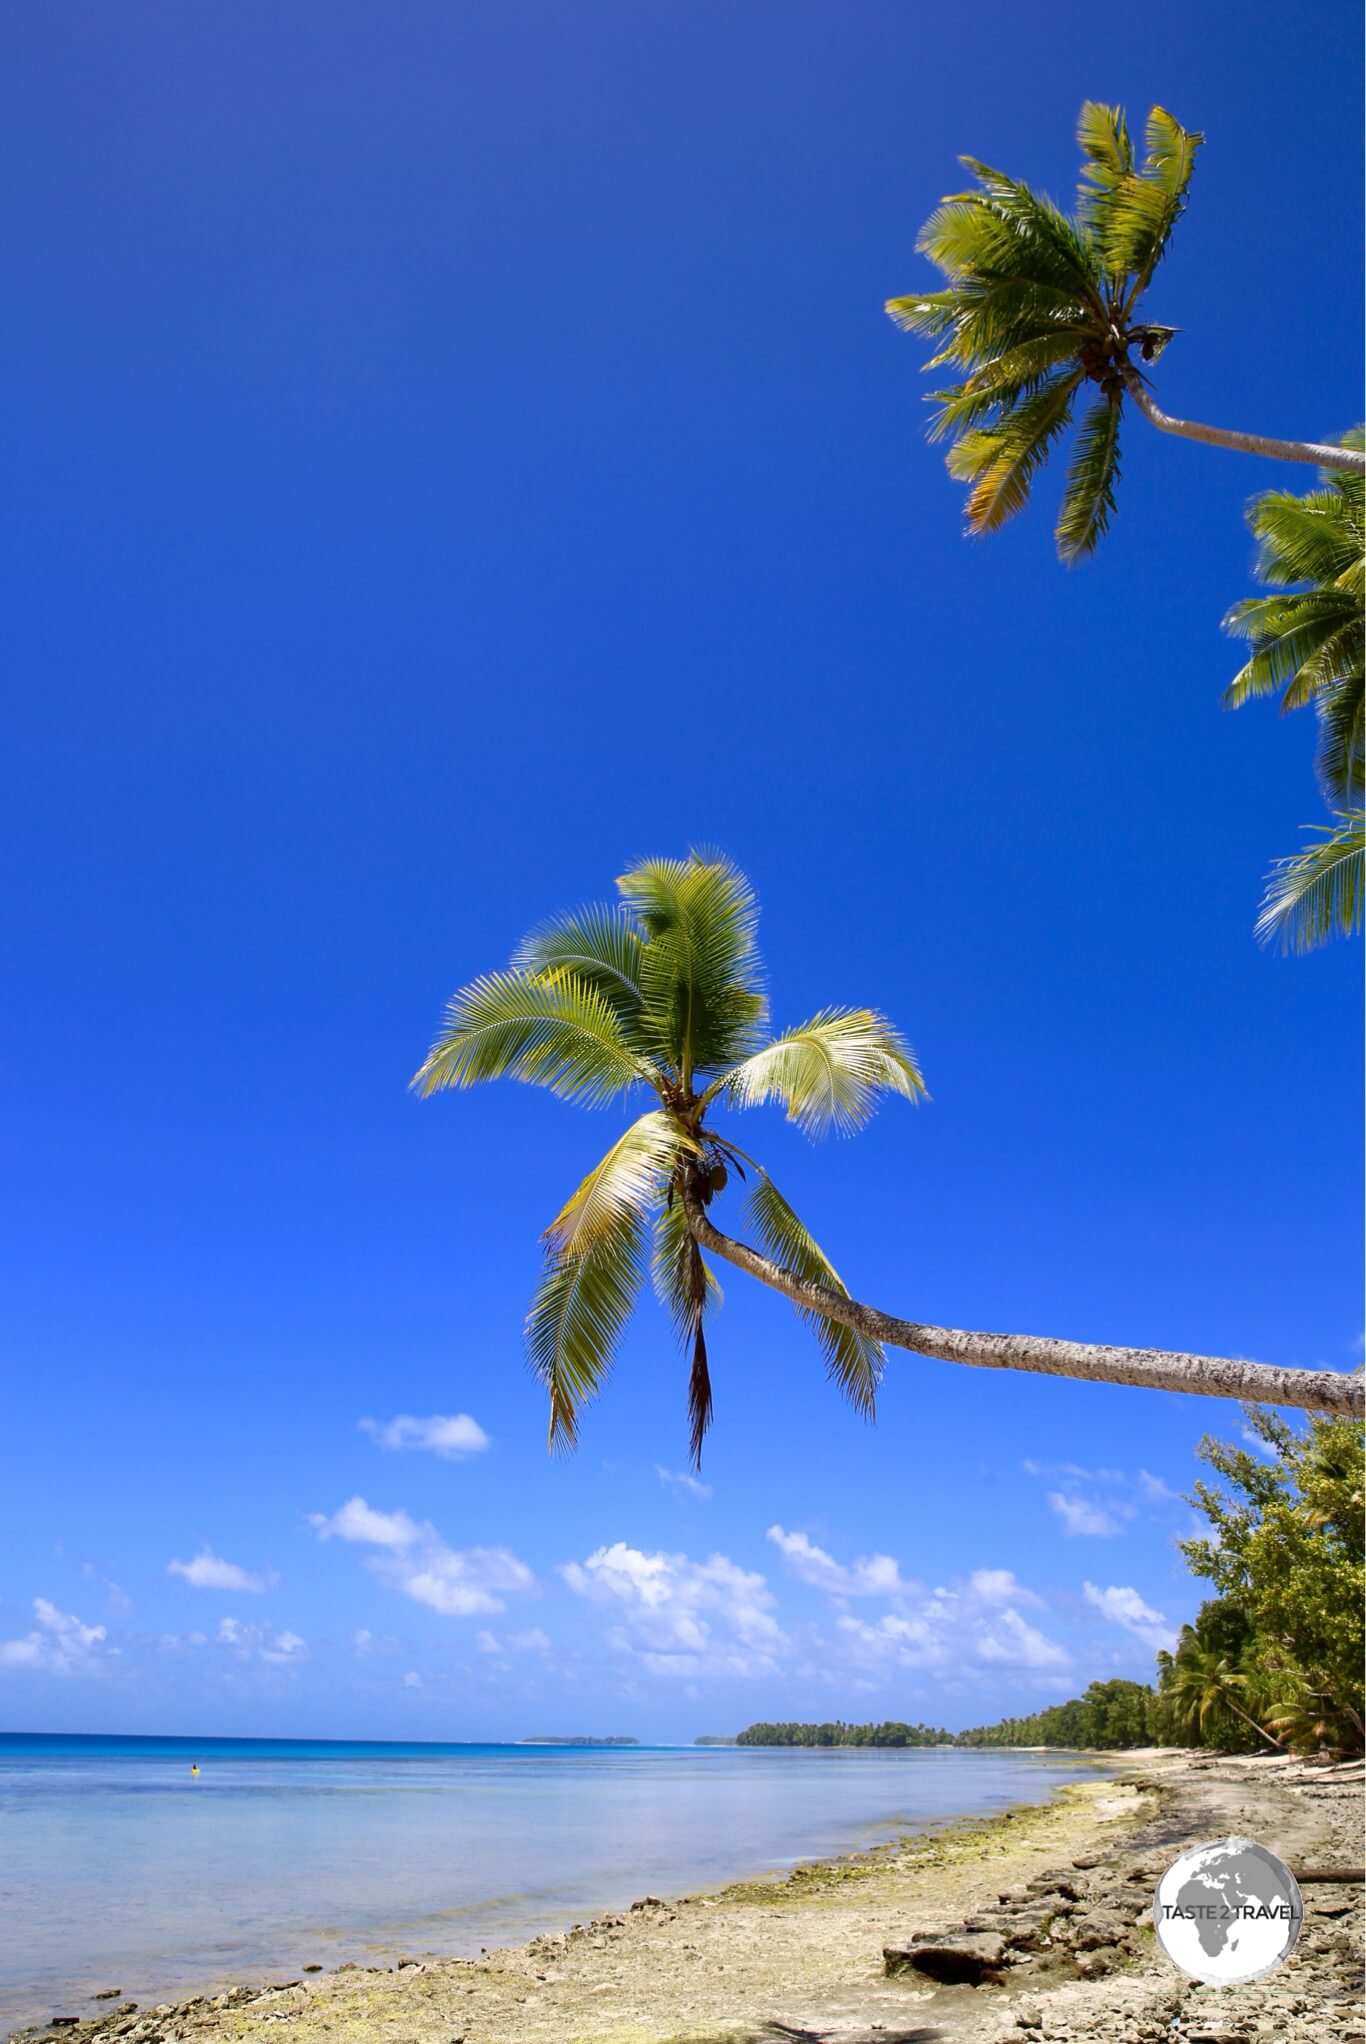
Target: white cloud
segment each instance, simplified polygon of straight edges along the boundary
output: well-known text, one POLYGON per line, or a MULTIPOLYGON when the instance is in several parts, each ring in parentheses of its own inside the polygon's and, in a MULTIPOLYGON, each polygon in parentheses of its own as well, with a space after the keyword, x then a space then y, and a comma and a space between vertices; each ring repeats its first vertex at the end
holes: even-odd
POLYGON ((391 1634, 377 1635, 367 1628, 362 1628, 351 1635, 351 1643, 357 1658, 364 1658, 377 1653, 394 1653, 401 1650, 403 1643, 391 1634))
POLYGON ((474 1647, 481 1653, 493 1655, 505 1655, 509 1653, 548 1653, 551 1648, 551 1641, 544 1631, 537 1626, 508 1632, 500 1638, 488 1629, 480 1629, 474 1636, 474 1647))
POLYGON ((408 1670, 402 1678, 402 1686, 411 1690, 417 1690, 423 1687, 422 1676, 414 1670, 408 1670))
POLYGON ((332 1515, 310 1514, 309 1522, 322 1540, 336 1537, 381 1549, 367 1564, 374 1574, 401 1593, 445 1616, 493 1615, 506 1609, 506 1596, 531 1592, 537 1586, 532 1571, 507 1548, 473 1548, 462 1552, 448 1547, 431 1523, 414 1521, 404 1509, 391 1513, 375 1510, 361 1497, 351 1498, 332 1515))
POLYGON ((23 1637, 0 1643, 0 1667, 22 1668, 65 1676, 96 1672, 107 1637, 105 1626, 88 1626, 73 1614, 64 1613, 45 1598, 35 1597, 32 1607, 39 1627, 23 1637))
POLYGON ((244 1623, 234 1617, 225 1617, 220 1621, 217 1634, 218 1643, 231 1649, 237 1657, 246 1660, 258 1660, 271 1665, 296 1665, 307 1656, 306 1642, 298 1635, 290 1631, 275 1632, 265 1625, 244 1623))
POLYGON ((766 1537, 778 1548, 800 1580, 837 1598, 852 1596, 896 1596, 913 1592, 918 1586, 901 1578, 897 1562, 891 1557, 879 1554, 858 1559, 850 1566, 842 1565, 801 1532, 786 1532, 779 1524, 768 1528, 766 1537))
POLYGON ((1088 1581, 1083 1586, 1085 1600, 1105 1618, 1126 1630, 1151 1651, 1174 1647, 1176 1635, 1163 1614, 1148 1606, 1135 1589, 1129 1586, 1109 1586, 1103 1589, 1088 1581))
POLYGON ((487 1450, 492 1443, 486 1432, 469 1414, 433 1415, 421 1418, 402 1413, 386 1423, 364 1418, 358 1424, 383 1448, 389 1450, 413 1449, 431 1452, 446 1459, 462 1459, 487 1450))
POLYGON ((979 1569, 969 1579, 969 1588, 982 1602, 992 1605, 1022 1605, 1037 1608, 1043 1608, 1043 1599, 1017 1581, 1012 1571, 1004 1569, 979 1569))
POLYGON ((1013 1668, 1028 1672, 1062 1669, 1070 1664, 1066 1650, 1019 1616, 1016 1605, 1041 1606, 1043 1601, 1005 1569, 981 1569, 958 1589, 939 1587, 870 1622, 844 1614, 836 1623, 849 1656, 864 1672, 884 1675, 895 1666, 957 1675, 976 1667, 1013 1668))
POLYGON ((1118 1520, 1103 1505, 1076 1495, 1053 1491, 1048 1493, 1048 1505, 1062 1521, 1065 1533, 1070 1536, 1112 1537, 1118 1534, 1122 1529, 1118 1520))
POLYGON ((419 1539, 421 1530, 405 1511, 386 1513, 375 1510, 358 1496, 349 1500, 330 1516, 316 1513, 308 1515, 308 1521, 322 1540, 336 1537, 349 1541, 396 1549, 409 1548, 419 1539))
POLYGON ((619 1622, 606 1635, 613 1648, 635 1658, 648 1673, 687 1680, 711 1676, 745 1677, 776 1672, 778 1655, 788 1643, 772 1613, 774 1600, 763 1575, 743 1569, 716 1553, 699 1563, 684 1554, 646 1553, 620 1542, 597 1549, 583 1564, 567 1563, 560 1571, 567 1585, 582 1597, 613 1610, 619 1622))
POLYGON ((168 1572, 180 1576, 194 1587, 207 1589, 254 1594, 264 1592, 276 1580, 247 1570, 216 1555, 208 1544, 189 1563, 174 1559, 167 1564, 168 1572))
POLYGON ((1169 1502, 1181 1502, 1179 1496, 1163 1480, 1144 1469, 1139 1469, 1136 1481, 1141 1494, 1150 1502, 1159 1504, 1169 1502))
POLYGON ((1022 1619, 1014 1609, 1005 1609, 999 1616, 978 1629, 975 1640, 977 1655, 983 1662, 1001 1664, 1031 1670, 1058 1669, 1069 1665, 1070 1658, 1065 1649, 1022 1619))
POLYGON ((700 1500, 712 1499, 714 1488, 691 1473, 674 1471, 655 1464, 655 1473, 660 1482, 666 1486, 685 1493, 700 1500))

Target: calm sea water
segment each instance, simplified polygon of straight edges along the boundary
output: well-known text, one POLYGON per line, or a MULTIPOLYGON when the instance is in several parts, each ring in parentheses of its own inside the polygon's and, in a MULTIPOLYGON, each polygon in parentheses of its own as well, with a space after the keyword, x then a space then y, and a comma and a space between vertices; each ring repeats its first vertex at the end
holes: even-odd
POLYGON ((304 1963, 379 1962, 409 1951, 469 1955, 654 1894, 669 1895, 874 1841, 903 1829, 1046 1797, 1055 1786, 1094 1770, 1081 1757, 950 1751, 783 1751, 722 1748, 573 1748, 0 1735, 0 2036, 16 2024, 81 2012, 96 1989, 116 1987, 143 2004, 246 1979, 294 1976, 304 1963))

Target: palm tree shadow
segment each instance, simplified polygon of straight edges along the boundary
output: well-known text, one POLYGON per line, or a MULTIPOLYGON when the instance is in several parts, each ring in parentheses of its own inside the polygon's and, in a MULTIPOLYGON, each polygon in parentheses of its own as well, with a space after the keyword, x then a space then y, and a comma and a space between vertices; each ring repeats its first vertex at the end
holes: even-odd
POLYGON ((714 2044, 936 2044, 948 2034, 938 2027, 920 2025, 906 2029, 868 2031, 853 2035, 842 2024, 838 2030, 796 2027, 775 2021, 763 2024, 739 2038, 732 2030, 723 2038, 719 2034, 714 2044))

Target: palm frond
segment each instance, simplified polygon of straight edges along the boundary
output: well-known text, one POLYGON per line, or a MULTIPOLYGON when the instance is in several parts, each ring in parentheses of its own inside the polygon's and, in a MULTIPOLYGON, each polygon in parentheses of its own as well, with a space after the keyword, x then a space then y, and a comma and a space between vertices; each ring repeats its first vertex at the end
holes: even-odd
POLYGON ((545 1237, 559 1255, 578 1254, 603 1233, 610 1232, 627 1213, 645 1213, 656 1204, 682 1150, 697 1147, 663 1111, 653 1110, 636 1119, 586 1177, 547 1228, 545 1237))
MULTIPOLYGON (((785 1268, 841 1298, 849 1298, 846 1287, 820 1247, 766 1174, 761 1173, 747 1196, 747 1218, 767 1253, 785 1268)), ((814 1309, 798 1308, 799 1314, 811 1328, 824 1352, 830 1376, 859 1411, 871 1419, 875 1411, 876 1393, 882 1377, 883 1355, 880 1346, 854 1329, 825 1317, 814 1309)))
POLYGON ((635 1304, 642 1273, 643 1221, 640 1212, 628 1208, 580 1253, 564 1254, 551 1250, 526 1321, 527 1354, 534 1372, 546 1386, 550 1399, 549 1444, 552 1450, 575 1446, 581 1408, 601 1390, 609 1375, 619 1339, 635 1304))
POLYGON ((1340 807, 1361 801, 1366 770, 1366 694, 1359 674, 1352 684, 1330 689, 1318 700, 1319 739, 1314 769, 1329 803, 1340 807))
POLYGON ((1255 930, 1262 942, 1279 940, 1282 950, 1302 952, 1319 947, 1335 935, 1352 933, 1361 927, 1363 850, 1366 845, 1362 810, 1339 812, 1334 825, 1316 827, 1320 840, 1298 854, 1277 861, 1271 874, 1255 930))
POLYGON ((686 1085, 695 1073, 713 1070, 744 1055, 756 1040, 766 1009, 755 942, 757 903, 747 880, 730 861, 694 853, 686 860, 648 860, 620 877, 617 887, 646 935, 640 969, 644 1029, 650 1042, 686 1085))
POLYGON ((423 1097, 448 1088, 463 1088, 505 1076, 546 1087, 562 1098, 593 1104, 616 1096, 638 1083, 658 1084, 659 1075, 646 1059, 627 1045, 611 1007, 601 994, 570 977, 546 978, 515 970, 482 976, 455 995, 448 1005, 445 1026, 410 1084, 423 1097))
POLYGON ((722 1292, 689 1229, 682 1200, 677 1198, 660 1209, 655 1219, 652 1270, 656 1292, 669 1311, 690 1359, 688 1398, 691 1458, 695 1467, 700 1467, 703 1442, 712 1420, 714 1407, 705 1334, 705 1318, 722 1304, 722 1292))
POLYGON ((1070 421, 1073 398, 1083 373, 1079 367, 1047 381, 1025 401, 997 421, 964 432, 946 458, 951 475, 972 483, 966 506, 967 530, 976 534, 996 530, 1027 504, 1033 477, 1070 421))
POLYGON ((847 1133, 859 1128, 871 1117, 883 1092, 914 1100, 925 1097, 925 1088, 912 1051, 889 1022, 874 1010, 825 1009, 803 1025, 782 1035, 723 1076, 712 1091, 724 1090, 734 1103, 747 1108, 775 1099, 785 1107, 788 1119, 815 1136, 832 1127, 847 1133))
POLYGON ((1070 464, 1056 530, 1060 558, 1071 564, 1093 551, 1108 528, 1115 509, 1114 489, 1119 478, 1118 432, 1121 408, 1119 398, 1102 395, 1093 401, 1079 429, 1070 464))
POLYGON ((1116 191, 1134 170, 1133 146, 1122 109, 1088 101, 1083 104, 1078 120, 1077 139, 1083 155, 1082 181, 1078 188, 1077 217, 1095 241, 1102 241, 1116 191))
POLYGON ((1154 106, 1148 117, 1145 133, 1146 156, 1141 171, 1127 173, 1113 188, 1098 237, 1106 268, 1113 276, 1132 278, 1125 305, 1130 310, 1146 288, 1181 215, 1199 147, 1205 139, 1201 134, 1183 129, 1162 107, 1154 106))
POLYGON ((529 933, 513 955, 512 968, 545 979, 569 977, 596 992, 607 1002, 628 1042, 638 1025, 642 1001, 639 979, 642 939, 628 914, 616 905, 590 904, 548 920, 529 933))

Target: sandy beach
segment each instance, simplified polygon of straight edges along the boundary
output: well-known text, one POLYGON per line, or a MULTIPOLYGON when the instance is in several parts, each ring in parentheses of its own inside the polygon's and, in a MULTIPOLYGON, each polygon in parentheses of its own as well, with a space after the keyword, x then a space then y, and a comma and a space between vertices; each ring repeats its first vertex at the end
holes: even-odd
POLYGON ((1049 1803, 908 1837, 862 1854, 801 1866, 790 1875, 677 1899, 641 1897, 628 1911, 466 1961, 412 1954, 393 1967, 318 1971, 146 2010, 110 1996, 66 2013, 61 2027, 13 2033, 138 2044, 362 2044, 781 2044, 923 2044, 1041 2038, 1234 2044, 1258 2038, 1322 2044, 1361 2035, 1362 1884, 1315 1880, 1312 1873, 1361 1865, 1362 1767, 1157 1752, 1134 1757, 1119 1776, 1068 1786, 1049 1803), (1156 1949, 1149 1915, 1157 1877, 1184 1846, 1235 1833, 1257 1838, 1310 1877, 1305 1883, 1306 1923, 1295 1953, 1275 1974, 1249 1988, 1214 1990, 1183 1979, 1156 1949), (979 1983, 940 1984, 898 1954, 945 1942, 981 1971, 979 1983))

